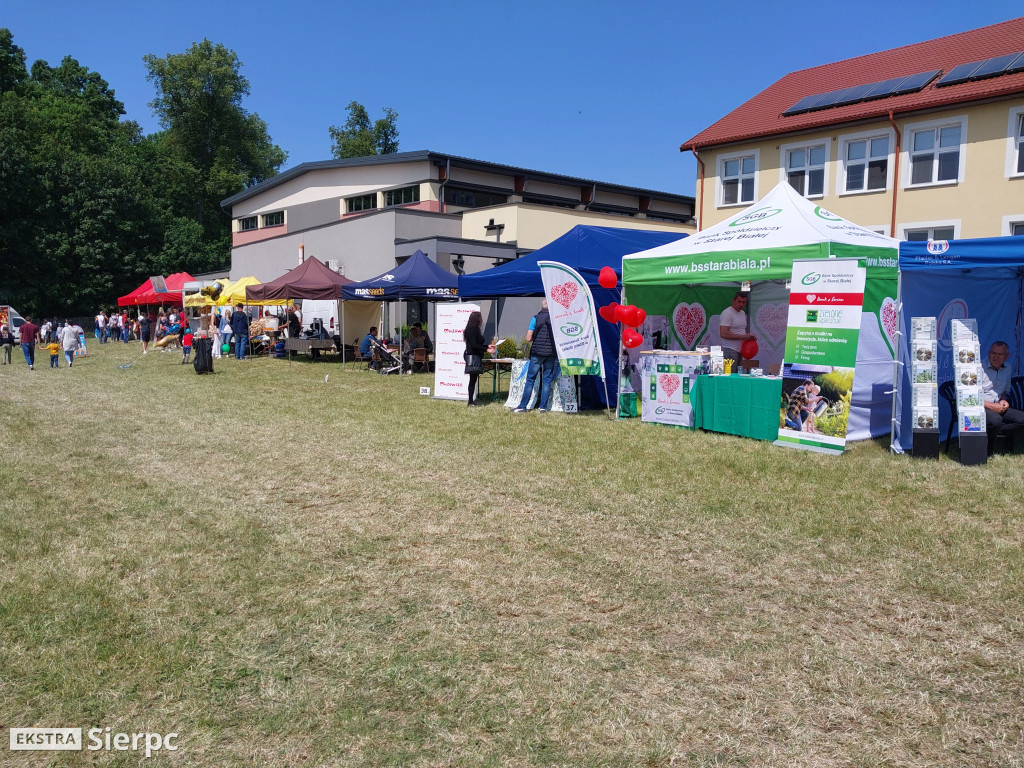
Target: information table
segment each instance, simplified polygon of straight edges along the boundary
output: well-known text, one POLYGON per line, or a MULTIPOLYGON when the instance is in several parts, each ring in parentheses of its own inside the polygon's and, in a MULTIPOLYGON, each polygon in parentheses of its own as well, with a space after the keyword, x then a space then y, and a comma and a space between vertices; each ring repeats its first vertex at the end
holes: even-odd
POLYGON ((709 357, 703 353, 651 350, 640 352, 639 367, 641 386, 641 421, 693 428, 693 411, 691 401, 691 391, 695 376, 695 369, 709 357))
POLYGON ((780 377, 760 377, 736 375, 697 376, 695 386, 691 391, 691 401, 694 413, 694 426, 708 430, 773 441, 778 438, 781 401, 782 381, 780 377))

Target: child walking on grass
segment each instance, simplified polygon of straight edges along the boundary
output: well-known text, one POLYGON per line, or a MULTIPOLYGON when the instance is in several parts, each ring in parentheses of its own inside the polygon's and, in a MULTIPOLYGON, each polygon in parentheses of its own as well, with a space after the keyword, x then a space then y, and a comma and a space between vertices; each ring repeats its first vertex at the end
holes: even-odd
POLYGON ((181 362, 182 366, 188 364, 194 336, 191 330, 187 330, 182 338, 182 342, 183 358, 181 362))
POLYGON ((61 344, 55 340, 54 340, 49 342, 46 346, 50 356, 50 368, 59 368, 59 358, 61 350, 61 344))

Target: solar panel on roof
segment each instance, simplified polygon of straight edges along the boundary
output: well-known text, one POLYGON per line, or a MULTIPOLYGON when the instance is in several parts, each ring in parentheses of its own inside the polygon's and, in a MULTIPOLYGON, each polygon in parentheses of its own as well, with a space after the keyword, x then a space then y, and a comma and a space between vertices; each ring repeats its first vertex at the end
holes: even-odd
POLYGON ((1016 59, 1007 65, 1003 70, 1003 74, 1009 74, 1024 71, 1024 52, 1021 52, 1016 59))
POLYGON ((782 114, 786 115, 792 115, 807 111, 815 104, 822 94, 812 94, 814 95, 804 97, 782 114))
POLYGON ((863 99, 878 83, 868 83, 853 87, 844 95, 842 101, 837 104, 850 104, 855 103, 863 99))
POLYGON ((1003 74, 1006 67, 1010 64, 1020 55, 1018 51, 1010 54, 994 57, 983 62, 979 68, 972 73, 971 78, 973 80, 991 76, 995 76, 1003 74))
POLYGON ((958 65, 951 70, 938 81, 937 86, 945 86, 959 83, 966 82, 971 76, 985 61, 978 61, 969 63, 958 65))
POLYGON ((842 102, 842 98, 852 89, 849 88, 842 88, 821 95, 820 99, 811 108, 816 109, 834 106, 842 102))
POLYGON ((905 82, 908 78, 907 75, 889 79, 876 83, 874 88, 864 97, 870 99, 885 97, 891 95, 893 91, 905 82))
POLYGON ((911 93, 921 90, 939 74, 942 70, 933 70, 926 72, 918 73, 909 77, 901 84, 892 90, 891 94, 895 95, 911 93))

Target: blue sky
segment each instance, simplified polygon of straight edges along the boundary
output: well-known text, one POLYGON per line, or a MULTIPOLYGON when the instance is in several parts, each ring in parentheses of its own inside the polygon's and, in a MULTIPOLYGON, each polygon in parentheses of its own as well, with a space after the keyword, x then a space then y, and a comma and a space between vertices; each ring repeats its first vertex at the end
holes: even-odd
POLYGON ((49 0, 8 4, 0 18, 31 63, 40 58, 55 66, 66 55, 106 78, 132 118, 148 132, 160 129, 148 105, 156 91, 146 79, 143 55, 181 53, 203 37, 236 51, 252 90, 243 106, 267 121, 272 139, 289 154, 285 167, 330 158, 329 126, 346 121, 345 106, 354 99, 365 105, 375 120, 386 106, 397 110, 401 151, 430 150, 601 181, 684 194, 695 192, 695 162, 678 145, 790 71, 980 27, 1019 16, 1024 6, 1007 0, 831 3, 707 2, 510 2, 362 2, 295 0, 289 3, 193 1, 159 3, 49 0))

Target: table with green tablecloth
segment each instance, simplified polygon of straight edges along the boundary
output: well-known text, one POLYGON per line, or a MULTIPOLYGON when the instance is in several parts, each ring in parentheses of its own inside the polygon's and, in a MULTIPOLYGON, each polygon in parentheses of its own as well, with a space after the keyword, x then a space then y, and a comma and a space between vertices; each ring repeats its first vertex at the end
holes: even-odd
POLYGON ((782 382, 781 378, 732 375, 702 375, 695 378, 695 387, 690 393, 694 414, 694 427, 708 430, 773 441, 778 438, 782 382))

